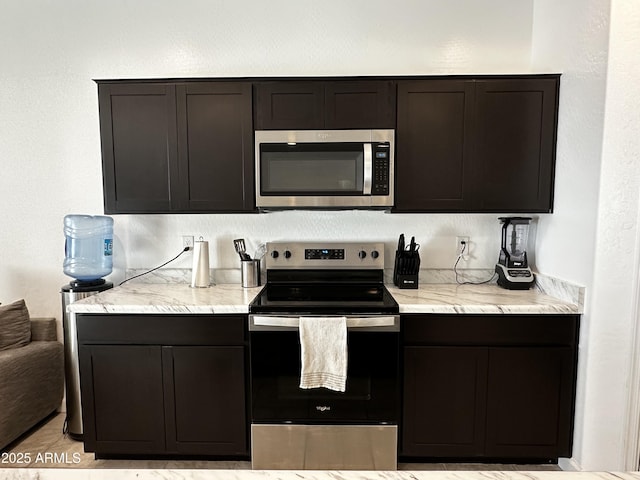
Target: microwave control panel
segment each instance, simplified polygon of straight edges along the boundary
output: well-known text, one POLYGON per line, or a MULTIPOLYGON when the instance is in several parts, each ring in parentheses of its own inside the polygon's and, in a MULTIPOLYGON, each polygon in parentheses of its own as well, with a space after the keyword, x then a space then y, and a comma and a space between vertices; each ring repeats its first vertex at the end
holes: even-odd
POLYGON ((388 195, 389 193, 390 147, 390 143, 375 143, 373 146, 373 163, 372 182, 371 195, 388 195))

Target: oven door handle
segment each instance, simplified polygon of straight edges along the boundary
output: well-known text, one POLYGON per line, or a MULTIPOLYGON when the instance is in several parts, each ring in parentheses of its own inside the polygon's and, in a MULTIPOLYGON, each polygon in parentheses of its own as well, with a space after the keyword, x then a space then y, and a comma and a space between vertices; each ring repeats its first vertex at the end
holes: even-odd
MULTIPOLYGON (((358 329, 358 331, 384 332, 395 331, 400 331, 400 326, 399 315, 390 315, 382 316, 378 315, 376 316, 348 316, 346 321, 348 329, 358 329)), ((249 315, 249 331, 255 331, 299 330, 299 317, 295 316, 249 315)))

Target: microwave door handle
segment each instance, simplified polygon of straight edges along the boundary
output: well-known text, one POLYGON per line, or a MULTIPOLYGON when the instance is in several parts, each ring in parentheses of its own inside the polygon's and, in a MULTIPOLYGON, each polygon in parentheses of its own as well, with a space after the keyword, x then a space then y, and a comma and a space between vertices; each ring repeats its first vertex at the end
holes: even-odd
POLYGON ((363 168, 364 172, 363 191, 363 195, 371 195, 372 185, 373 168, 372 155, 372 143, 366 143, 363 145, 364 149, 364 163, 363 168))

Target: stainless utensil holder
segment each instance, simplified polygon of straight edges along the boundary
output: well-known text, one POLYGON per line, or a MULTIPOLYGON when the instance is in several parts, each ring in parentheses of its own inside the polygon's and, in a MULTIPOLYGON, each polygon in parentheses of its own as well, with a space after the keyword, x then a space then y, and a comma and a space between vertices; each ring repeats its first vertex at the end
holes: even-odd
POLYGON ((260 268, 261 266, 259 258, 254 260, 245 260, 241 261, 241 277, 242 287, 248 288, 260 286, 260 268))

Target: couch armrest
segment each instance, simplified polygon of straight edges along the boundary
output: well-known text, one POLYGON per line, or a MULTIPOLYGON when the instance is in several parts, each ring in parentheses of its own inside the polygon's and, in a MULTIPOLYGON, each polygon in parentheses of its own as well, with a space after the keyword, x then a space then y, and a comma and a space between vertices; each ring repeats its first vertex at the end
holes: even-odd
POLYGON ((52 317, 46 318, 31 318, 31 341, 57 341, 57 332, 56 319, 52 317))

